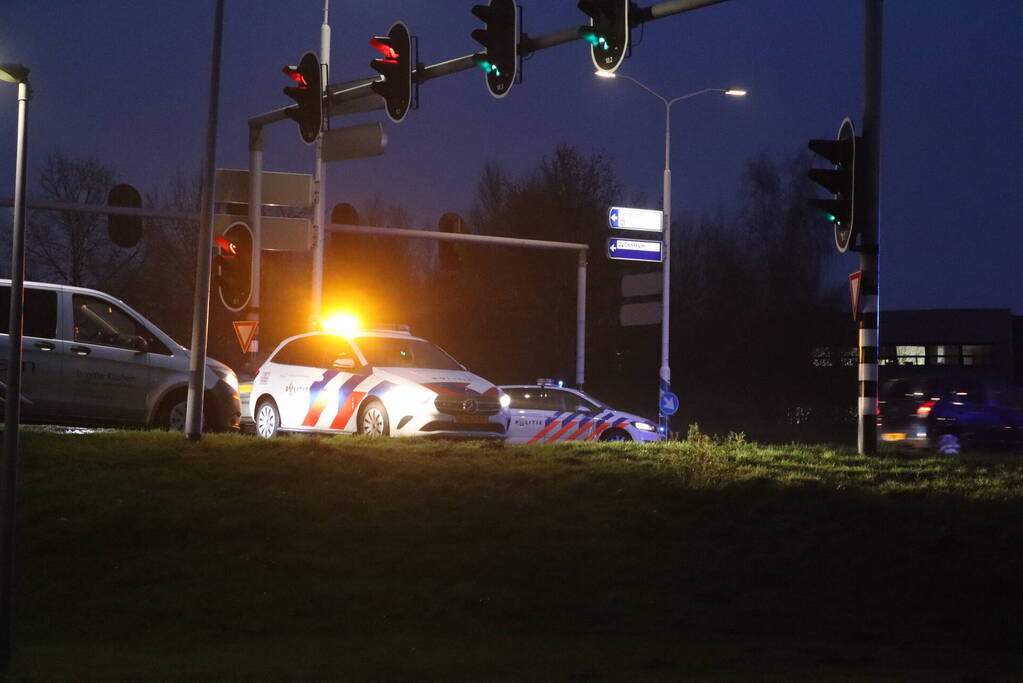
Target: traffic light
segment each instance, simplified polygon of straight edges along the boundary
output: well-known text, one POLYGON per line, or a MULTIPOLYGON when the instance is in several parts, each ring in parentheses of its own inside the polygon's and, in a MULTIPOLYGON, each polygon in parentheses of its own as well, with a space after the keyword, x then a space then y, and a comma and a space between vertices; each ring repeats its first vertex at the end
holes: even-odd
MULTIPOLYGON (((142 228, 142 218, 138 216, 108 214, 108 233, 111 240, 118 246, 125 248, 130 248, 136 246, 141 238, 142 228)), ((108 194, 108 206, 118 207, 141 208, 141 198, 137 189, 130 185, 120 184, 113 187, 108 194)))
POLYGON ((396 123, 400 123, 405 117, 412 103, 412 69, 413 65, 411 39, 408 29, 403 22, 397 22, 391 26, 387 37, 376 36, 370 39, 370 45, 382 53, 385 58, 372 60, 370 66, 384 77, 369 84, 371 89, 385 100, 388 117, 396 123))
POLYGON ((236 312, 241 311, 249 301, 252 287, 252 273, 253 241, 252 232, 245 222, 236 222, 231 224, 225 232, 215 240, 219 249, 215 261, 216 279, 222 302, 230 310, 236 312))
POLYGON ((810 206, 819 210, 834 226, 836 246, 839 252, 845 253, 854 241, 856 204, 855 199, 857 149, 861 139, 856 136, 852 121, 847 118, 841 124, 836 140, 809 140, 808 147, 814 152, 825 159, 832 165, 831 169, 811 169, 808 173, 809 178, 823 187, 832 195, 832 199, 813 199, 808 202, 810 206))
POLYGON ((624 58, 628 49, 630 32, 629 17, 630 0, 580 0, 577 7, 590 17, 590 25, 579 27, 579 33, 591 46, 591 55, 594 65, 599 69, 610 72, 617 70, 624 58))
POLYGON ((484 22, 485 28, 472 31, 471 37, 484 46, 485 52, 473 54, 473 62, 485 71, 488 90, 495 97, 500 98, 506 95, 514 83, 517 74, 519 31, 518 12, 514 0, 490 0, 489 5, 474 5, 471 10, 474 15, 484 22))
POLYGON ((297 108, 289 108, 284 112, 299 124, 301 137, 308 144, 314 143, 321 133, 323 118, 322 98, 323 94, 323 85, 319 60, 313 52, 306 52, 297 67, 287 66, 283 67, 283 73, 293 79, 296 85, 283 88, 283 93, 297 102, 297 108))
MULTIPOLYGON (((461 264, 460 244, 453 241, 441 240, 438 249, 440 265, 444 270, 457 270, 461 264)), ((459 214, 452 212, 446 212, 440 218, 438 224, 438 232, 465 234, 465 222, 459 214)))
POLYGON ((344 202, 335 205, 331 212, 331 223, 339 225, 360 225, 360 218, 358 212, 352 204, 344 202))

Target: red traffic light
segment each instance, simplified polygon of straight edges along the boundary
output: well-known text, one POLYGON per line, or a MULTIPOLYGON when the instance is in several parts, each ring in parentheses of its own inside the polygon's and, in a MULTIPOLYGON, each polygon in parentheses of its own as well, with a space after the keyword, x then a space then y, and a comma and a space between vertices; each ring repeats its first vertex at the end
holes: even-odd
POLYGON ((295 85, 283 88, 283 93, 294 100, 298 106, 285 109, 286 115, 298 123, 302 139, 309 144, 314 144, 322 131, 324 114, 323 103, 323 80, 319 60, 313 52, 307 52, 301 59, 298 67, 284 66, 281 71, 294 81, 295 85))
POLYGON ((390 37, 373 37, 369 41, 370 45, 385 55, 385 61, 396 64, 400 56, 400 55, 390 44, 390 37))
POLYGON ((238 247, 236 243, 230 241, 221 235, 215 236, 215 244, 220 250, 220 255, 224 258, 233 258, 237 256, 238 252, 238 247))
POLYGON ((285 66, 281 69, 283 73, 294 80, 300 88, 305 89, 309 88, 305 77, 302 74, 297 67, 285 66))
POLYGON ((394 123, 400 123, 413 105, 412 72, 415 61, 412 38, 406 25, 399 21, 391 26, 387 36, 370 37, 369 44, 385 57, 372 60, 369 66, 383 77, 370 83, 371 90, 384 99, 388 116, 394 123))

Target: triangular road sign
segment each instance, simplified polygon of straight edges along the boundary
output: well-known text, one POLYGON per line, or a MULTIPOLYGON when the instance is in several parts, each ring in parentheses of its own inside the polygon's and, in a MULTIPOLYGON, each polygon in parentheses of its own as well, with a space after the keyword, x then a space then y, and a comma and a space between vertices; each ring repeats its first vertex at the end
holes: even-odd
POLYGON ((860 300, 861 284, 863 272, 861 269, 848 275, 853 315, 853 320, 858 320, 860 311, 860 300))
POLYGON ((242 321, 233 321, 233 325, 236 336, 242 349, 243 353, 248 353, 255 337, 259 322, 257 321, 246 320, 242 321))

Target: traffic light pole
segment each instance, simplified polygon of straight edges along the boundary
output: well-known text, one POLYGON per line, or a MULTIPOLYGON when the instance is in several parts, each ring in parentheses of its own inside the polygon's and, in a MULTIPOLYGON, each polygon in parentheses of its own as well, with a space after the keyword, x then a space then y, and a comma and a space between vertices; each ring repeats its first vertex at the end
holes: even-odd
POLYGON ((864 90, 863 139, 866 153, 865 192, 861 196, 855 221, 862 234, 860 257, 860 268, 862 272, 862 309, 859 319, 859 371, 858 450, 860 454, 871 455, 877 453, 877 423, 879 327, 879 217, 882 51, 883 0, 864 0, 864 90))
MULTIPOLYGON (((261 221, 262 207, 260 201, 250 201, 253 197, 262 199, 262 168, 263 150, 262 127, 250 126, 249 155, 249 171, 248 175, 250 200, 248 207, 249 226, 252 234, 252 261, 250 298, 246 313, 246 319, 258 323, 260 314, 261 278, 262 220, 261 221)), ((255 355, 259 350, 258 326, 248 350, 255 355)))
MULTIPOLYGON (((310 329, 317 329, 321 316, 324 249, 325 239, 325 200, 326 166, 323 155, 323 146, 324 138, 321 131, 316 143, 314 182, 314 199, 312 235, 312 274, 310 320, 310 329)), ((329 71, 331 33, 328 21, 329 0, 324 0, 323 20, 321 27, 320 67, 324 75, 320 81, 326 85, 329 71)))

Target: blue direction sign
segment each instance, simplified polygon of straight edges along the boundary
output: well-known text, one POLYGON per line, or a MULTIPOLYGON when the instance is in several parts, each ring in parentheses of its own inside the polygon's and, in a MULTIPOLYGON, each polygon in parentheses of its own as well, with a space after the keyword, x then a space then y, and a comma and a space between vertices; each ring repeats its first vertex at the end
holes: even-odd
POLYGON ((612 228, 645 231, 661 232, 663 228, 663 213, 658 210, 650 210, 634 208, 613 206, 609 208, 608 218, 609 226, 612 228))
POLYGON ((627 260, 651 262, 663 262, 663 247, 662 242, 658 241, 625 239, 621 238, 609 238, 607 245, 607 253, 609 258, 617 260, 627 260))
POLYGON ((670 416, 676 413, 680 404, 678 396, 671 392, 665 392, 661 394, 659 403, 660 413, 666 416, 670 416))

